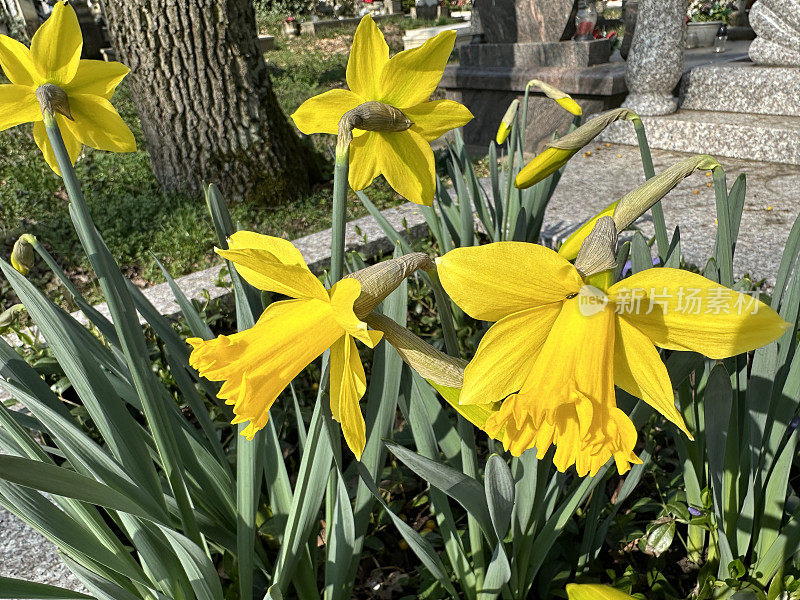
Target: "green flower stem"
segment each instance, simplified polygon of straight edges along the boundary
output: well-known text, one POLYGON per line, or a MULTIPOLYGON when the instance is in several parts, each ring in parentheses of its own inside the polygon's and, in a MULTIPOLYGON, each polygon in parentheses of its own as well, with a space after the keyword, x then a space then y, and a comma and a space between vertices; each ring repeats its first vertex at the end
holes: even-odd
MULTIPOLYGON (((56 121, 52 113, 43 110, 45 127, 59 167, 70 202, 71 214, 76 226, 76 230, 97 275, 109 308, 133 382, 142 404, 144 414, 150 426, 163 469, 175 497, 185 534, 207 552, 207 548, 195 518, 193 508, 183 476, 183 467, 164 402, 157 389, 147 361, 141 360, 148 355, 143 333, 135 316, 136 310, 122 274, 96 229, 56 121)), ((156 499, 166 509, 164 496, 156 499)), ((156 480, 155 485, 160 487, 160 483, 156 480)))
POLYGON ((335 283, 343 276, 344 268, 345 242, 346 211, 348 180, 349 143, 341 143, 337 144, 334 172, 333 206, 332 211, 332 232, 330 278, 331 284, 335 283))
MULTIPOLYGON (((669 242, 663 210, 660 200, 651 207, 651 211, 653 219, 656 238, 657 251, 662 264, 666 259, 666 255, 669 248, 669 242)), ((637 137, 641 158, 646 179, 650 179, 655 176, 655 172, 650 149, 643 123, 638 117, 632 120, 637 137)))

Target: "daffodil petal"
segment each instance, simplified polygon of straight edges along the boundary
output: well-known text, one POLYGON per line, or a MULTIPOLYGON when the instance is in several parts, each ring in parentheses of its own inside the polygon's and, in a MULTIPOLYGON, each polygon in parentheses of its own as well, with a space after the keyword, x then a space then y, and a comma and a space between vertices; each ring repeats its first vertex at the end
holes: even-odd
POLYGON ((379 153, 378 158, 380 170, 392 188, 408 200, 417 204, 432 205, 435 189, 435 169, 433 152, 428 142, 419 134, 410 130, 400 132, 382 133, 378 134, 379 144, 379 153))
POLYGON ((0 85, 0 105, 2 109, 0 113, 0 131, 28 122, 34 122, 42 120, 42 113, 33 89, 26 86, 11 84, 7 85, 0 85))
POLYGON ((231 244, 234 237, 229 238, 229 250, 216 249, 217 254, 234 263, 240 275, 249 283, 258 289, 282 294, 296 299, 314 299, 329 303, 329 296, 321 282, 310 271, 304 261, 300 263, 284 246, 291 243, 281 240, 247 232, 247 236, 239 236, 235 242, 231 244))
POLYGON ((683 418, 674 403, 674 393, 667 370, 652 342, 640 331, 622 319, 616 319, 616 333, 614 363, 614 383, 630 394, 641 399, 654 408, 692 439, 683 418))
POLYGON ((632 596, 608 586, 596 584, 577 584, 571 583, 566 586, 567 595, 570 600, 634 600, 632 596))
POLYGON ((425 102, 402 111, 413 123, 411 130, 418 133, 427 141, 433 141, 449 131, 462 126, 469 122, 473 117, 472 113, 463 105, 457 102, 449 100, 439 100, 432 102, 425 102))
POLYGON ((581 277, 571 264, 552 250, 536 244, 509 241, 493 243, 481 246, 454 249, 437 260, 439 274, 444 288, 457 305, 474 318, 489 321, 497 321, 511 314, 542 305, 563 301, 569 296, 578 292, 582 285, 581 277))
POLYGON ((30 49, 32 57, 38 71, 47 82, 61 86, 68 84, 75 76, 78 69, 83 43, 82 35, 76 13, 67 1, 56 3, 50 16, 39 28, 33 36, 30 49))
MULTIPOLYGON (((60 176, 61 172, 44 125, 43 121, 37 121, 34 125, 33 130, 35 142, 42 152, 45 160, 54 172, 60 176)), ((57 113, 56 118, 66 148, 72 164, 76 162, 82 150, 82 144, 71 132, 66 125, 67 119, 61 115, 57 113)))
POLYGON ((290 116, 300 131, 306 134, 319 133, 338 134, 338 122, 344 114, 362 104, 364 100, 353 92, 343 89, 334 89, 308 99, 290 116))
MULTIPOLYGON (((311 273, 301 252, 296 248, 292 242, 279 237, 266 235, 251 231, 245 230, 241 230, 236 232, 227 238, 228 250, 237 250, 258 249, 265 250, 271 253, 283 264, 302 267, 311 273)), ((315 275, 313 279, 319 283, 315 275)))
POLYGON ((74 120, 66 123, 72 134, 84 144, 97 149, 115 152, 132 152, 136 150, 136 144, 133 134, 110 102, 103 97, 87 94, 74 94, 69 97, 70 109, 74 120))
POLYGON ((535 362, 560 311, 560 304, 554 303, 518 312, 505 317, 490 327, 483 337, 473 358, 465 369, 463 386, 458 403, 466 405, 497 402, 520 390, 535 362))
POLYGON ((333 418, 341 424, 343 435, 348 446, 359 461, 366 443, 365 422, 360 407, 359 402, 366 390, 366 378, 354 339, 349 335, 344 335, 331 346, 330 365, 330 405, 333 418))
POLYGON ((250 437, 267 423, 270 408, 283 389, 309 364, 344 334, 333 315, 329 304, 316 300, 291 300, 270 304, 253 328, 228 336, 221 336, 208 341, 193 337, 186 341, 193 347, 189 364, 204 377, 213 381, 225 381, 217 396, 234 407, 235 423, 250 421, 250 426, 243 432, 250 437))
POLYGON ((427 101, 436 89, 443 75, 447 61, 453 49, 456 37, 456 31, 445 31, 426 41, 421 47, 400 52, 392 57, 385 66, 380 74, 377 100, 381 101, 401 109, 412 107, 427 101))
POLYGON ((608 289, 608 296, 615 303, 618 315, 647 336, 655 345, 666 349, 695 351, 714 359, 726 358, 764 346, 781 336, 789 325, 783 321, 775 311, 755 298, 719 285, 698 274, 671 268, 647 269, 619 282, 608 289))
POLYGON ((380 173, 379 160, 379 153, 383 146, 379 134, 374 132, 368 132, 364 135, 353 139, 350 146, 348 177, 350 186, 357 191, 366 189, 380 173))
POLYGON ((107 101, 111 99, 118 85, 131 70, 120 62, 95 60, 81 60, 75 76, 64 88, 68 95, 79 94, 87 94, 104 97, 107 101))
POLYGON ((389 61, 389 48, 381 32, 370 15, 366 15, 361 20, 356 30, 346 70, 346 80, 349 88, 354 92, 366 100, 376 100, 378 91, 378 79, 385 66, 389 61))
POLYGON ((382 332, 367 329, 367 324, 359 320, 354 313, 353 304, 361 293, 361 283, 354 278, 346 278, 334 284, 330 291, 331 304, 335 317, 341 326, 348 334, 371 348, 377 344, 382 337, 382 332))
POLYGON ((6 35, 0 35, 0 66, 8 79, 14 84, 26 86, 37 86, 43 82, 41 75, 39 74, 32 57, 29 49, 22 43, 6 35))

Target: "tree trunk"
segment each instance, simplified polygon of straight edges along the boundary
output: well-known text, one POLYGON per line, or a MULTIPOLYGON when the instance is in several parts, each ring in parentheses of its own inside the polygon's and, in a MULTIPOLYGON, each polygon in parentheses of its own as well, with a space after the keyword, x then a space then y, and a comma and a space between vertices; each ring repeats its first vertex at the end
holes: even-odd
POLYGON ((104 0, 104 8, 117 58, 132 69, 127 81, 141 120, 155 176, 165 190, 199 190, 203 183, 216 183, 230 198, 243 197, 271 204, 310 190, 310 180, 319 179, 319 167, 316 157, 290 126, 278 103, 269 79, 265 61, 258 47, 253 0, 104 0))

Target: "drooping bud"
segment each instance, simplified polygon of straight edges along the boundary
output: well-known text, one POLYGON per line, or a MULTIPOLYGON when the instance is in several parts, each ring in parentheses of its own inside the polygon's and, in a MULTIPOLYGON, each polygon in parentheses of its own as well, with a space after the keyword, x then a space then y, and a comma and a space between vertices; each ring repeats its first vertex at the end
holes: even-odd
POLYGON ((434 261, 425 253, 416 252, 378 263, 345 276, 347 278, 354 278, 361 283, 361 294, 354 303, 353 308, 357 318, 362 319, 371 312, 408 277, 419 269, 428 270, 434 267, 434 261))
POLYGON ((582 108, 572 97, 555 87, 537 79, 533 79, 526 84, 526 89, 530 87, 536 87, 544 94, 548 97, 554 100, 567 111, 576 116, 582 115, 582 108))
POLYGON ((34 246, 37 242, 35 236, 28 234, 23 234, 14 244, 10 258, 11 265, 19 272, 25 277, 34 265, 34 246))
POLYGON ((546 145, 551 148, 557 148, 577 152, 592 141, 598 135, 612 123, 622 119, 627 120, 638 119, 638 115, 632 110, 625 108, 618 108, 601 114, 591 119, 584 124, 562 137, 546 145))
POLYGON ((719 161, 708 155, 696 155, 683 160, 671 166, 646 182, 620 199, 614 212, 613 217, 618 231, 622 232, 661 199, 679 183, 696 170, 710 170, 720 166, 719 161))
POLYGON ((583 224, 568 237, 559 248, 558 253, 567 260, 573 260, 577 257, 582 244, 600 218, 606 216, 612 216, 619 201, 615 201, 607 207, 583 224))
POLYGON ((74 120, 71 114, 68 97, 65 91, 57 85, 47 83, 37 88, 35 94, 43 112, 52 116, 56 113, 61 114, 70 120, 74 120))
POLYGON ((409 129, 413 124, 403 112, 395 107, 378 101, 368 101, 345 113, 340 119, 337 146, 337 157, 340 149, 347 148, 352 140, 352 129, 359 129, 367 131, 384 132, 400 132, 409 129))
POLYGON ((575 267, 584 278, 616 267, 617 231, 614 220, 611 216, 603 216, 597 220, 592 230, 582 244, 575 261, 575 267))
POLYGON ((496 135, 496 142, 499 146, 504 143, 510 134, 514 120, 517 114, 520 102, 518 99, 514 99, 509 106, 502 119, 496 135))
POLYGON ((638 115, 632 110, 625 108, 619 108, 604 113, 593 118, 571 132, 562 137, 547 144, 547 148, 522 169, 516 177, 515 184, 517 188, 524 189, 534 185, 562 167, 581 149, 588 144, 610 124, 621 119, 633 120, 638 119, 638 115))
POLYGON ((447 388, 461 388, 463 384, 463 377, 464 369, 468 363, 464 360, 452 357, 436 349, 393 320, 383 315, 372 313, 362 319, 373 329, 383 332, 385 340, 394 347, 405 362, 424 378, 447 388))

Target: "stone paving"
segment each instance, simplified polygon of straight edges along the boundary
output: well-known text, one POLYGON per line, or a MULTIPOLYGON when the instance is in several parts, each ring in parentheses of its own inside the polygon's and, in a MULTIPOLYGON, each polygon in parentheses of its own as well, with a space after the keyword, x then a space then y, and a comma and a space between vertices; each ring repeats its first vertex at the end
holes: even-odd
MULTIPOLYGON (((730 186, 741 171, 747 174, 747 197, 734 263, 737 278, 747 273, 756 278, 764 278, 767 289, 773 285, 783 246, 800 207, 800 166, 786 165, 722 158, 730 186)), ((644 181, 638 148, 613 144, 595 144, 586 148, 591 154, 577 156, 570 162, 548 209, 543 230, 544 241, 552 245, 563 239, 585 220, 644 181)), ((666 197, 663 204, 669 231, 680 225, 682 250, 688 263, 703 265, 712 249, 716 224, 715 201, 711 178, 701 172, 688 177, 666 197)), ((79 589, 81 585, 67 570, 52 545, 7 512, 0 510, 0 576, 16 577, 79 589)), ((374 253, 391 248, 371 216, 348 225, 348 248, 366 248, 366 253, 374 253)), ((396 228, 401 228, 415 236, 423 235, 425 227, 418 209, 411 204, 383 212, 396 228)), ((317 271, 324 267, 331 232, 324 231, 295 241, 317 271)), ((178 280, 181 286, 189 295, 198 297, 204 288, 216 296, 228 293, 227 289, 215 287, 219 266, 178 280)), ((166 285, 148 289, 148 296, 162 312, 173 316, 178 310, 166 285)), ((653 150, 653 160, 657 172, 688 155, 676 152, 653 150)), ((645 234, 652 235, 652 223, 647 216, 637 223, 645 234)))

